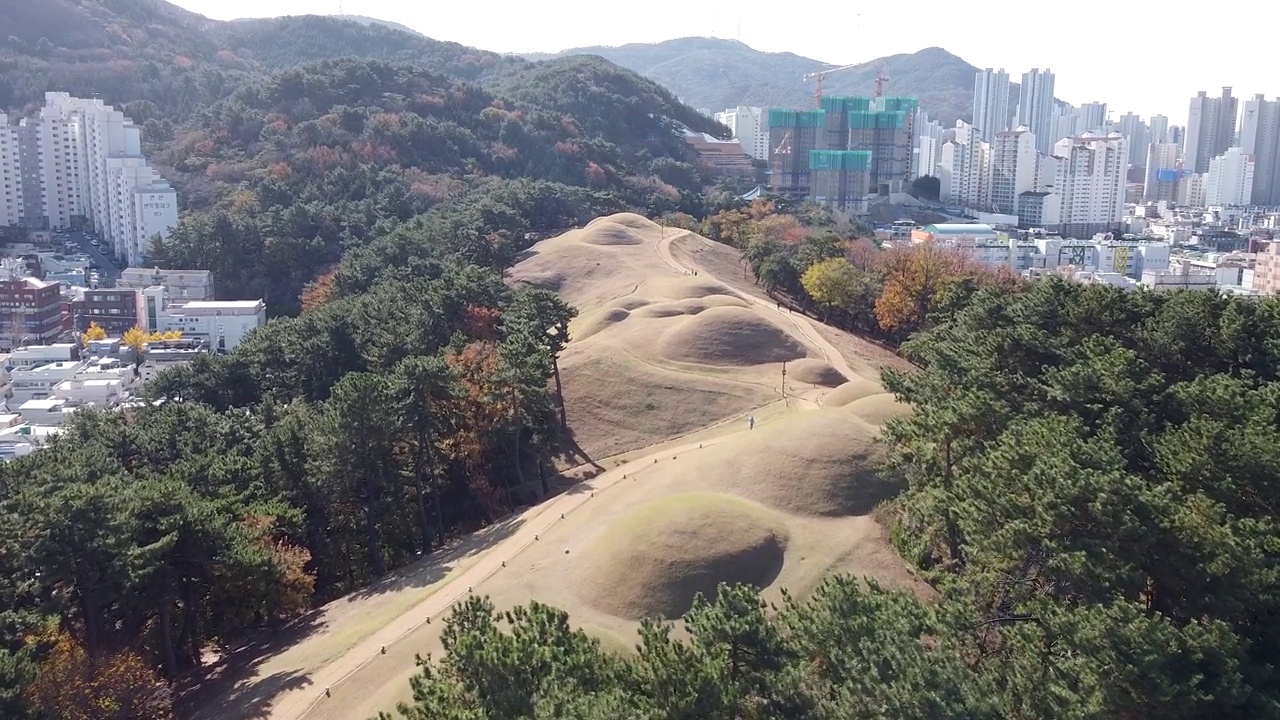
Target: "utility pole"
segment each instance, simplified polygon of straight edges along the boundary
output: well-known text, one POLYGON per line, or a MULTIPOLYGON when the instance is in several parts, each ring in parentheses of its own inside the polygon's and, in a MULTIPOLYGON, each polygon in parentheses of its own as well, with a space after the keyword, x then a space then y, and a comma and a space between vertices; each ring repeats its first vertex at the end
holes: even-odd
POLYGON ((787 401, 786 384, 786 362, 785 359, 782 363, 782 380, 781 389, 784 400, 784 406, 789 407, 789 402, 787 401))

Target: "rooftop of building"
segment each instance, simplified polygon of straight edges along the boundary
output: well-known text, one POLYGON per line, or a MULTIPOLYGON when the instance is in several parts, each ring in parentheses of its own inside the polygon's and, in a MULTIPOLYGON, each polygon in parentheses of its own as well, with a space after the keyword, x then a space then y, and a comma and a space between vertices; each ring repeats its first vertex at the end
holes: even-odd
POLYGON ((178 310, 207 310, 230 309, 255 309, 264 304, 263 300, 260 299, 256 300, 211 300, 191 301, 181 306, 178 310))
POLYGON ((995 235, 995 230, 990 225, 977 223, 944 223, 940 224, 933 224, 925 226, 924 230, 934 235, 953 235, 957 236, 974 235, 995 235))
POLYGON ((81 365, 80 361, 65 360, 67 361, 57 361, 34 366, 28 369, 28 372, 47 372, 63 370, 74 369, 81 365))

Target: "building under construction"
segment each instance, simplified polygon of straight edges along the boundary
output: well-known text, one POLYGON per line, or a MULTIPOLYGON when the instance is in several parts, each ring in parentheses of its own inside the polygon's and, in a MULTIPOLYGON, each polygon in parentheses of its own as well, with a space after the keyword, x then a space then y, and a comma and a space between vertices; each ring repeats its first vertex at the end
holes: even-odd
MULTIPOLYGON (((901 191, 911 178, 914 116, 919 103, 912 97, 822 97, 818 110, 802 111, 773 109, 769 110, 770 132, 770 189, 776 193, 814 198, 849 197, 848 193, 856 189, 866 195, 883 195, 901 191), (823 174, 829 174, 833 166, 852 168, 865 161, 868 175, 864 184, 858 179, 834 179, 824 175, 821 193, 811 173, 811 163, 820 159, 824 163, 823 174)), ((846 199, 840 202, 853 208, 859 205, 846 199)), ((856 174, 861 171, 849 169, 842 171, 856 174)))
POLYGON ((871 152, 870 185, 872 194, 886 195, 892 192, 901 192, 911 178, 914 120, 918 102, 915 98, 899 97, 880 97, 871 101, 867 110, 848 112, 848 150, 871 152))
POLYGON ((779 109, 770 109, 768 114, 770 139, 770 188, 773 192, 788 195, 807 195, 809 187, 809 152, 818 148, 819 137, 825 130, 825 114, 822 110, 802 111, 779 109))
POLYGON ((870 186, 870 172, 872 165, 872 153, 864 151, 829 150, 812 150, 808 157, 810 186, 809 198, 826 204, 835 209, 857 215, 867 214, 867 202, 870 186))

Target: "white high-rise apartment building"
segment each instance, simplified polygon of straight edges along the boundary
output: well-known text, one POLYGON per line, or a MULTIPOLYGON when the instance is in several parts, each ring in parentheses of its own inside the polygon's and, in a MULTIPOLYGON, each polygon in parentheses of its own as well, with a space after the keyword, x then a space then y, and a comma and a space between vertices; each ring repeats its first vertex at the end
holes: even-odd
POLYGON ((1215 206, 1246 205, 1250 204, 1254 178, 1255 167, 1253 159, 1238 147, 1228 148, 1226 153, 1210 160, 1210 168, 1205 179, 1205 206, 1215 206))
POLYGON ((983 209, 990 207, 990 145, 982 140, 974 126, 957 120, 955 127, 944 132, 938 165, 941 201, 945 204, 964 208, 983 209))
POLYGON ((914 177, 922 177, 926 175, 937 177, 938 173, 937 168, 941 151, 943 134, 945 130, 937 121, 928 121, 915 127, 918 137, 915 152, 914 177))
POLYGON ((769 160, 769 141, 768 110, 759 107, 739 106, 714 115, 714 119, 732 130, 736 139, 748 155, 756 159, 769 160))
POLYGON ((1062 230, 1064 234, 1080 237, 1089 237, 1096 233, 1111 231, 1122 223, 1124 215, 1125 179, 1128 155, 1125 139, 1118 133, 1102 134, 1086 133, 1080 136, 1060 140, 1055 144, 1054 155, 1064 159, 1064 165, 1060 167, 1058 173, 1061 180, 1057 189, 1062 198, 1062 230))
POLYGON ((56 229, 71 228, 83 219, 108 241, 114 254, 131 265, 143 264, 150 241, 157 235, 165 238, 177 221, 177 194, 147 163, 141 153, 141 131, 127 116, 98 100, 74 98, 67 93, 46 92, 46 103, 38 118, 27 119, 14 133, 21 150, 26 137, 31 139, 36 151, 19 152, 27 224, 39 224, 56 229), (32 209, 33 182, 39 182, 40 213, 32 209))
POLYGON ((1209 98, 1204 90, 1191 100, 1184 142, 1184 169, 1200 174, 1207 173, 1210 160, 1223 154, 1231 146, 1236 126, 1237 100, 1231 96, 1231 87, 1224 87, 1220 98, 1209 98))
POLYGON ((1169 138, 1169 120, 1167 116, 1159 115, 1154 115, 1149 120, 1149 143, 1167 143, 1171 142, 1169 138))
POLYGON ((9 125, 5 114, 0 112, 0 226, 18 226, 23 224, 24 204, 21 169, 19 158, 20 154, 19 142, 16 128, 9 125))
POLYGON ((1035 136, 1025 126, 1014 130, 997 133, 991 145, 991 203, 996 213, 1018 214, 1018 198, 1021 193, 1036 190, 1038 165, 1035 136))
POLYGON ((1106 103, 1095 102, 1082 104, 1077 112, 1079 119, 1078 134, 1089 133, 1099 133, 1106 130, 1107 116, 1107 107, 1106 103))
POLYGON ((1240 148, 1243 153, 1252 157, 1254 162, 1254 172, 1251 199, 1253 203, 1270 206, 1280 205, 1280 100, 1268 101, 1260 94, 1245 102, 1241 120, 1240 148))
POLYGON ((1146 123, 1136 114, 1130 112, 1121 116, 1117 122, 1117 129, 1125 137, 1129 150, 1128 164, 1133 165, 1142 165, 1145 161, 1149 142, 1148 137, 1148 129, 1146 123))
POLYGON ((1007 129, 1009 114, 1009 102, 1010 82, 1008 73, 1003 69, 997 71, 990 68, 978 72, 975 76, 973 102, 973 123, 982 139, 989 142, 993 139, 996 133, 1007 129))
POLYGON ((1159 143, 1153 142, 1148 147, 1147 157, 1145 161, 1145 179, 1143 197, 1146 202, 1175 202, 1179 177, 1178 160, 1179 146, 1175 143, 1159 143))
POLYGON ((1050 153, 1054 142, 1051 123, 1054 105, 1055 76, 1048 68, 1042 71, 1035 67, 1028 72, 1023 74, 1017 116, 1017 125, 1027 127, 1036 138, 1038 152, 1046 155, 1050 153))
POLYGON ((1177 191, 1177 201, 1179 205, 1198 208, 1206 206, 1206 190, 1205 175, 1194 173, 1188 173, 1180 176, 1177 191))

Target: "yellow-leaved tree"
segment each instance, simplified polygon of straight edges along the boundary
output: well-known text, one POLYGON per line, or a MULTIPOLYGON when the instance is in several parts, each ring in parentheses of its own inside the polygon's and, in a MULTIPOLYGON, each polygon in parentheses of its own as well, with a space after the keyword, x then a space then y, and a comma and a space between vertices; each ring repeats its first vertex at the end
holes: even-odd
POLYGON ((801 284, 807 294, 824 309, 824 322, 830 310, 848 310, 859 298, 862 284, 859 273, 845 257, 837 257, 818 262, 805 271, 801 278, 801 284))
POLYGON ((144 329, 139 326, 134 326, 123 333, 121 340, 124 345, 132 350, 134 354, 135 365, 141 365, 143 357, 143 353, 146 345, 149 340, 149 335, 144 329))
POLYGON ((81 343, 82 347, 88 347, 89 342, 106 339, 107 335, 106 331, 99 325, 95 322, 91 322, 87 329, 81 334, 81 343))
POLYGON ((173 717, 171 695, 167 686, 141 656, 127 649, 92 658, 64 629, 54 629, 32 638, 33 642, 47 649, 47 654, 40 664, 34 681, 25 691, 32 708, 44 716, 64 720, 169 720, 173 717))

